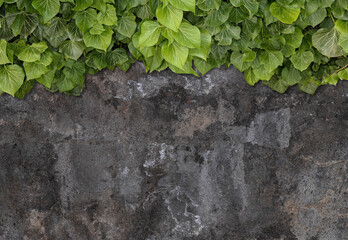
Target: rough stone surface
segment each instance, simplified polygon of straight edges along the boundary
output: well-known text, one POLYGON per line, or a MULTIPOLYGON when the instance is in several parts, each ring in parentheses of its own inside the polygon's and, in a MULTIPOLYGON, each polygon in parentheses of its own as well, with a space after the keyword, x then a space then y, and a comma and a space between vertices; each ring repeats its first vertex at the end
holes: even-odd
POLYGON ((142 64, 136 63, 128 73, 104 71, 87 79, 87 88, 81 97, 71 97, 60 94, 52 94, 37 86, 24 101, 5 96, 0 96, 0 240, 70 239, 74 240, 103 239, 113 240, 240 239, 311 239, 336 240, 348 239, 348 82, 340 82, 337 87, 321 87, 313 98, 293 88, 282 96, 261 85, 253 88, 247 85, 236 69, 215 69, 202 78, 173 74, 169 72, 145 74, 142 64))

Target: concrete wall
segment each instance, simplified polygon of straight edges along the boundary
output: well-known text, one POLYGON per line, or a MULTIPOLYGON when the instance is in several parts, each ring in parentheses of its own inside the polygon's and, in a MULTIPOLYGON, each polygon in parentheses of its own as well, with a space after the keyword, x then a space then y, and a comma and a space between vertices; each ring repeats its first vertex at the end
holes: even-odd
POLYGON ((348 239, 348 82, 340 82, 337 87, 321 87, 313 98, 293 88, 282 96, 261 85, 250 87, 245 83, 241 74, 235 69, 216 69, 201 78, 173 74, 169 72, 145 74, 142 64, 136 63, 128 73, 104 71, 87 79, 87 87, 81 98, 51 93, 37 85, 24 101, 5 96, 0 96, 0 240, 70 239, 74 240, 103 239, 117 240, 236 239, 348 239))

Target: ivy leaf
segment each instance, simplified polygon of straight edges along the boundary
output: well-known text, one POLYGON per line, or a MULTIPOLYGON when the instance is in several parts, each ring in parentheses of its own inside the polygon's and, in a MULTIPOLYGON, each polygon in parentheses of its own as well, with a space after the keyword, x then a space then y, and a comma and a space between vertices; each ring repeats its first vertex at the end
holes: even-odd
POLYGON ((126 63, 129 59, 127 52, 122 48, 118 48, 112 51, 107 53, 106 56, 106 61, 110 70, 114 70, 112 69, 117 65, 121 65, 126 63))
POLYGON ((219 8, 221 4, 221 0, 197 0, 197 3, 196 3, 198 7, 199 8, 204 11, 208 11, 214 9, 219 9, 219 8))
POLYGON ((0 65, 6 64, 11 62, 10 61, 8 58, 6 48, 7 50, 7 41, 4 39, 0 39, 0 65))
POLYGON ((188 57, 188 52, 189 52, 188 48, 185 47, 181 45, 176 42, 174 42, 171 44, 167 43, 169 42, 167 41, 163 44, 162 49, 162 54, 164 59, 171 64, 183 70, 184 70, 185 63, 188 57))
POLYGON ((44 65, 36 62, 24 62, 23 65, 26 75, 27 80, 35 79, 39 78, 43 75, 48 72, 48 68, 44 65))
POLYGON ((55 76, 56 70, 57 69, 55 69, 48 71, 48 72, 40 77, 41 78, 36 79, 36 81, 48 88, 51 88, 52 84, 53 81, 55 76))
POLYGON ((285 38, 286 42, 286 44, 294 48, 299 48, 301 45, 303 38, 303 34, 301 30, 297 27, 296 26, 294 33, 288 34, 284 34, 283 37, 285 38))
POLYGON ((308 83, 302 84, 299 83, 298 86, 298 88, 302 91, 307 93, 311 95, 314 95, 315 92, 319 86, 317 85, 313 79, 308 83))
POLYGON ((219 45, 231 45, 234 38, 235 39, 237 40, 240 39, 241 29, 239 26, 232 26, 231 24, 225 23, 226 24, 222 25, 222 30, 217 34, 216 34, 215 38, 219 43, 219 45))
POLYGON ((287 24, 291 24, 296 21, 301 11, 300 12, 300 8, 294 7, 287 7, 283 5, 281 5, 277 2, 273 2, 270 6, 270 11, 274 17, 275 17, 281 21, 282 22, 287 24))
POLYGON ((264 66, 267 71, 270 72, 274 71, 278 66, 282 65, 283 61, 283 56, 282 52, 278 51, 262 51, 260 55, 260 61, 264 66))
POLYGON ((20 34, 24 25, 26 17, 25 14, 21 13, 17 14, 16 15, 16 16, 14 20, 11 25, 12 31, 14 36, 16 36, 20 34))
POLYGON ((282 78, 277 78, 273 77, 270 81, 263 81, 263 84, 269 87, 273 90, 278 92, 282 94, 285 93, 289 86, 282 78))
POLYGON ((347 68, 338 72, 338 75, 341 80, 348 80, 348 69, 347 68))
POLYGON ((212 38, 208 31, 202 30, 200 36, 201 34, 201 39, 200 48, 193 48, 189 49, 189 55, 198 57, 206 61, 209 53, 212 41, 212 38))
POLYGON ((23 83, 25 76, 25 75, 22 68, 18 65, 14 64, 15 65, 6 65, 0 66, 0 91, 2 91, 14 96, 23 83))
POLYGON ((338 19, 335 24, 336 29, 342 34, 348 34, 348 21, 345 21, 338 19))
POLYGON ((82 55, 85 48, 84 42, 80 41, 66 40, 60 47, 60 52, 62 52, 65 57, 68 58, 76 60, 82 55))
POLYGON ((339 39, 339 44, 346 53, 348 53, 348 33, 346 34, 341 34, 341 35, 339 39))
POLYGON ((74 22, 70 22, 67 26, 67 33, 69 38, 74 41, 78 41, 82 40, 82 34, 80 30, 74 22))
POLYGON ((244 73, 244 76, 246 80, 246 81, 249 85, 254 86, 260 79, 256 77, 252 69, 251 68, 247 69, 244 73))
POLYGON ((18 55, 18 59, 19 59, 25 62, 34 62, 40 60, 41 56, 41 54, 47 49, 47 45, 44 41, 39 43, 34 43, 30 46, 26 45, 28 46, 23 46, 18 55))
POLYGON ((210 64, 204 60, 196 57, 194 57, 194 64, 198 71, 203 75, 204 75, 211 70, 214 66, 210 64))
POLYGON ((171 4, 175 7, 184 11, 190 11, 194 13, 195 13, 195 0, 168 0, 170 4, 171 4))
POLYGON ((60 8, 60 4, 59 0, 33 0, 32 5, 43 17, 43 19, 44 23, 48 22, 51 19, 58 14, 60 8))
POLYGON ((204 25, 208 27, 217 27, 221 25, 227 21, 230 15, 231 8, 225 3, 222 3, 222 4, 218 10, 215 9, 211 11, 209 15, 205 18, 204 25))
POLYGON ((117 25, 117 21, 116 8, 110 4, 107 4, 106 7, 105 11, 102 11, 98 13, 98 17, 97 18, 99 22, 99 23, 110 26, 117 25))
POLYGON ((163 4, 159 6, 156 11, 156 16, 158 20, 163 26, 167 27, 176 32, 176 30, 177 32, 182 21, 183 15, 183 11, 179 9, 176 8, 170 4, 169 4, 166 6, 164 6, 163 4))
POLYGON ((295 68, 291 66, 292 67, 287 67, 283 68, 282 72, 281 73, 281 78, 285 81, 287 85, 291 86, 302 82, 302 76, 300 71, 295 68))
POLYGON ((106 26, 105 29, 106 30, 99 35, 94 35, 89 32, 88 31, 83 34, 83 40, 87 47, 91 47, 102 50, 106 51, 109 46, 110 46, 113 33, 113 32, 110 27, 106 26))
MULTIPOLYGON (((76 11, 82 11, 90 7, 91 5, 92 7, 93 1, 94 0, 75 0, 76 2, 76 4, 73 10, 76 11)), ((98 0, 101 1, 103 0, 98 0)))
POLYGON ((15 94, 15 97, 20 99, 24 99, 25 95, 30 92, 33 87, 34 86, 36 81, 34 80, 28 80, 30 81, 26 80, 28 81, 24 81, 23 85, 20 88, 15 94))
POLYGON ((301 71, 302 71, 306 70, 309 66, 314 60, 314 56, 312 52, 308 51, 304 51, 306 52, 297 52, 296 54, 292 55, 290 59, 294 66, 296 68, 301 71))
POLYGON ((75 87, 78 85, 82 86, 84 85, 85 75, 85 63, 81 61, 73 61, 71 66, 68 66, 64 67, 63 72, 66 78, 72 81, 75 87))
POLYGON ((85 11, 79 12, 77 12, 74 16, 75 21, 76 19, 76 24, 81 31, 84 32, 91 28, 93 25, 97 23, 97 14, 96 10, 90 8, 85 11))
POLYGON ((200 30, 195 26, 194 26, 187 22, 182 22, 179 27, 178 31, 173 33, 175 41, 188 48, 200 48, 201 41, 201 37, 200 30))
POLYGON ((242 61, 243 57, 243 54, 239 52, 236 51, 232 53, 230 57, 230 61, 238 70, 242 72, 246 70, 251 67, 252 63, 250 62, 244 62, 242 61))
POLYGON ((150 64, 151 68, 150 66, 150 72, 151 72, 157 69, 162 65, 163 59, 162 53, 161 51, 161 47, 156 47, 154 54, 154 56, 149 59, 152 59, 148 61, 152 62, 150 64))
POLYGON ((137 24, 135 20, 136 18, 133 14, 129 13, 125 13, 119 20, 118 24, 116 28, 117 32, 129 38, 131 38, 135 31, 137 27, 137 24))
POLYGON ((339 57, 343 55, 344 53, 342 49, 339 45, 338 43, 339 39, 339 33, 336 28, 329 29, 325 28, 322 28, 317 31, 312 37, 312 42, 314 47, 322 54, 328 57, 339 57))
POLYGON ((147 47, 155 45, 158 41, 159 37, 161 33, 161 28, 159 24, 157 22, 153 21, 145 21, 141 26, 141 33, 139 39, 139 46, 142 47, 147 47))

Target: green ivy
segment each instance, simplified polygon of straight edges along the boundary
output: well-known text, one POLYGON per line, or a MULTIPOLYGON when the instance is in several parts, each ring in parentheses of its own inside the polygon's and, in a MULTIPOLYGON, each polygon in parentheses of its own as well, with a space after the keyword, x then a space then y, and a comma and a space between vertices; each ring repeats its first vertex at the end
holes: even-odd
POLYGON ((79 95, 84 87, 85 73, 93 74, 105 68, 112 70, 116 67, 126 71, 135 60, 143 61, 148 72, 161 71, 168 68, 176 73, 183 74, 203 75, 213 68, 218 68, 223 65, 228 67, 232 64, 243 73, 248 84, 253 85, 260 81, 274 90, 284 94, 288 87, 297 84, 300 90, 313 95, 318 86, 327 84, 336 85, 339 80, 348 79, 348 0, 147 0, 0 0, 0 93, 6 93, 22 99, 36 83, 42 84, 47 90, 54 92, 58 91, 73 95, 79 95))

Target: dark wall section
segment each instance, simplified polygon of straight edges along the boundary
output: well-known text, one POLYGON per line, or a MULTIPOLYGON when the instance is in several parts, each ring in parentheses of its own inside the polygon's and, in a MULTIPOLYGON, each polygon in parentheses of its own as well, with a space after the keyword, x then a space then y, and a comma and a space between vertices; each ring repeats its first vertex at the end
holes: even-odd
POLYGON ((280 95, 261 85, 250 87, 244 81, 241 74, 232 68, 215 70, 200 78, 173 74, 169 72, 146 75, 141 64, 135 64, 128 73, 106 71, 87 78, 87 88, 81 98, 48 93, 38 85, 24 102, 4 95, 0 99, 0 240, 65 239, 79 240, 98 239, 136 240, 179 239, 345 239, 348 235, 348 122, 348 82, 342 82, 336 87, 321 87, 313 98, 293 88, 286 94, 280 95))

